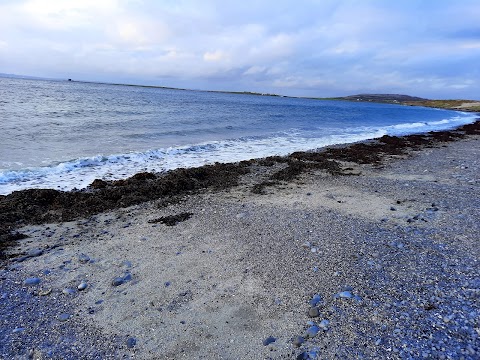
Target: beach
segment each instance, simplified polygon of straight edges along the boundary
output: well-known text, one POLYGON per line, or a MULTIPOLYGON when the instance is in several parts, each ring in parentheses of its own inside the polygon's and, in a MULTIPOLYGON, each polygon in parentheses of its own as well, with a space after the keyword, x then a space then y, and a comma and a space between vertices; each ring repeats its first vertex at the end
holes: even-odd
POLYGON ((478 359, 480 352, 480 279, 478 235, 480 230, 480 139, 478 121, 454 131, 386 138, 344 146, 335 146, 319 152, 295 153, 287 157, 276 157, 172 171, 161 177, 145 172, 126 180, 96 181, 86 191, 74 192, 28 190, 0 197, 3 248, 0 315, 1 332, 0 358, 11 359, 318 359, 478 359))

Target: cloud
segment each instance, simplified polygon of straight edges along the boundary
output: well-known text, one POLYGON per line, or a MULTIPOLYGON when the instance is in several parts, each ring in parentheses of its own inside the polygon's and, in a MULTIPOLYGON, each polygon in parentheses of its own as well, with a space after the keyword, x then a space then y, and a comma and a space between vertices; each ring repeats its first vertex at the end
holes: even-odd
POLYGON ((245 1, 241 2, 210 0, 199 2, 191 0, 136 0, 85 0, 79 1, 20 0, 1 2, 0 10, 0 71, 54 77, 79 77, 85 79, 117 82, 124 80, 139 83, 214 89, 248 90, 293 95, 320 96, 344 95, 359 91, 401 92, 428 97, 478 97, 480 85, 470 80, 480 73, 478 61, 480 54, 479 33, 480 4, 474 0, 458 2, 439 0, 434 4, 410 0, 391 2, 376 0, 357 1, 349 0, 300 1, 294 5, 288 0, 245 1))

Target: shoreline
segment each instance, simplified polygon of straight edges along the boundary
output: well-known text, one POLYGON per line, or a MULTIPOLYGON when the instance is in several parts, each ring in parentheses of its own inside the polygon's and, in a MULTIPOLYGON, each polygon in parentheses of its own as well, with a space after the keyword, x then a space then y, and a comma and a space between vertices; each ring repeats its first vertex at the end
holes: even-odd
MULTIPOLYGON (((193 359, 300 359, 333 358, 405 359, 414 358, 477 359, 480 352, 480 335, 478 331, 480 277, 478 240, 480 147, 479 122, 462 130, 372 141, 276 158, 181 171, 166 179, 168 186, 163 187, 148 173, 114 184, 99 182, 88 193, 117 194, 111 189, 123 189, 121 199, 135 187, 143 189, 143 196, 149 197, 148 189, 172 189, 170 195, 132 205, 87 215, 69 221, 18 225, 17 232, 29 235, 5 251, 8 256, 0 273, 1 289, 0 326, 0 358, 193 359)), ((37 193, 36 204, 25 203, 25 210, 49 211, 50 220, 75 214, 63 214, 60 201, 49 203, 49 191, 37 193)))
POLYGON ((238 185, 240 178, 250 173, 259 166, 265 168, 262 172, 269 172, 268 168, 275 169, 265 180, 259 181, 252 186, 252 192, 260 194, 268 187, 291 181, 303 173, 315 169, 321 169, 332 175, 351 175, 351 164, 360 165, 364 164, 379 165, 390 157, 403 156, 413 151, 462 138, 469 135, 478 135, 480 131, 480 118, 476 122, 450 130, 400 136, 384 136, 380 138, 349 144, 341 144, 304 152, 295 152, 286 156, 272 156, 265 158, 247 160, 236 163, 219 163, 193 168, 180 168, 159 174, 149 173, 139 173, 123 180, 106 181, 97 179, 87 188, 82 190, 62 191, 51 189, 30 189, 14 192, 8 195, 0 195, 0 259, 5 258, 4 249, 9 248, 10 244, 24 236, 14 230, 20 225, 67 221, 111 210, 139 204, 143 202, 163 198, 165 203, 177 202, 177 198, 211 189, 215 191, 230 189, 238 185))

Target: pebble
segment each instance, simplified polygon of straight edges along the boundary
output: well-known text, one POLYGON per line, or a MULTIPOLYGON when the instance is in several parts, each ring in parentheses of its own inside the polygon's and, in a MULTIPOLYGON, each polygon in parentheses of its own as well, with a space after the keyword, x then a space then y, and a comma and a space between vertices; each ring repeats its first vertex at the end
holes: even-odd
POLYGON ((293 345, 296 347, 300 347, 305 341, 304 337, 300 336, 295 336, 293 340, 293 345))
POLYGON ((90 257, 87 255, 83 253, 81 253, 78 257, 79 262, 82 263, 86 263, 90 261, 90 257))
POLYGON ((58 320, 63 322, 68 320, 69 319, 71 315, 67 313, 64 313, 57 316, 58 320))
POLYGON ((17 333, 22 332, 26 329, 22 327, 18 327, 20 328, 16 328, 12 330, 12 333, 17 333))
POLYGON ((38 295, 40 296, 44 296, 49 295, 52 291, 52 289, 50 288, 46 290, 43 290, 39 291, 38 295))
POLYGON ((41 249, 33 249, 28 252, 28 256, 33 257, 37 257, 42 255, 43 254, 43 250, 41 249))
POLYGON ((131 348, 130 349, 134 347, 135 346, 137 341, 136 338, 132 337, 131 337, 129 338, 128 338, 126 342, 127 348, 131 348))
POLYGON ((71 295, 75 294, 75 290, 71 288, 67 288, 63 289, 62 293, 66 295, 71 295))
POLYGON ((125 282, 124 278, 120 277, 115 278, 112 282, 112 286, 118 286, 124 284, 125 282))
POLYGON ((324 330, 325 331, 327 331, 328 330, 329 320, 324 319, 324 320, 321 321, 318 325, 318 327, 324 330))
POLYGON ((41 281, 41 279, 34 277, 30 278, 28 278, 24 280, 24 285, 30 286, 33 285, 38 285, 41 281))
POLYGON ((77 288, 80 292, 81 291, 85 290, 87 288, 88 284, 85 282, 83 282, 81 283, 77 286, 77 288))
POLYGON ((308 312, 308 316, 313 317, 318 317, 320 313, 318 307, 313 307, 309 308, 308 312))
POLYGON ((276 338, 275 338, 271 336, 267 337, 263 342, 263 345, 266 346, 276 341, 276 338))
POLYGON ((318 326, 314 325, 308 328, 305 334, 306 339, 307 338, 311 338, 315 337, 318 333, 320 329, 318 326))
POLYGON ((310 305, 313 307, 320 303, 321 302, 321 298, 319 294, 315 294, 310 301, 310 305))
POLYGON ((336 298, 353 298, 353 296, 351 292, 349 291, 343 291, 335 295, 336 298))

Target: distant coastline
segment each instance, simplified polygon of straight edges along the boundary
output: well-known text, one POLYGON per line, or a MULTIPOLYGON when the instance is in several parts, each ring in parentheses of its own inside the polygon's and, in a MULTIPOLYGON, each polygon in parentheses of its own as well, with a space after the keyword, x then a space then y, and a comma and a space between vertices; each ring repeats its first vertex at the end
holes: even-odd
POLYGON ((459 111, 474 112, 480 112, 480 100, 462 99, 428 99, 402 94, 361 94, 338 97, 313 97, 293 96, 271 93, 265 93, 249 91, 208 90, 173 87, 157 85, 149 85, 122 83, 114 83, 93 81, 77 80, 72 78, 62 79, 47 78, 23 75, 0 73, 0 77, 33 80, 47 80, 106 85, 135 87, 185 91, 190 91, 216 93, 220 93, 241 95, 262 96, 322 100, 350 101, 355 102, 370 102, 392 104, 411 106, 419 106, 459 111))

